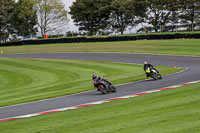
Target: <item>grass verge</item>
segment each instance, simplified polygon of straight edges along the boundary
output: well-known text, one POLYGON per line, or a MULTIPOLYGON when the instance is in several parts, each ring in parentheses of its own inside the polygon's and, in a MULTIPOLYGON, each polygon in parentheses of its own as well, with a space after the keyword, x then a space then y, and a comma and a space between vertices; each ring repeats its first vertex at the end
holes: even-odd
MULTIPOLYGON (((0 106, 4 106, 16 104, 38 100, 44 99, 66 95, 86 91, 95 89, 93 88, 91 76, 95 74, 107 77, 113 84, 117 84, 131 82, 143 79, 145 79, 145 74, 144 74, 142 66, 138 65, 119 63, 106 62, 96 61, 90 61, 68 60, 58 60, 36 59, 24 59, 4 58, 0 58, 0 82, 1 80, 0 89, 0 106)), ((158 67, 157 69, 164 75, 182 70, 183 69, 177 69, 165 67, 158 67)))
POLYGON ((9 121, 0 123, 0 132, 7 133, 39 133, 71 133, 73 132, 80 133, 135 133, 198 133, 200 130, 200 116, 199 112, 200 108, 200 83, 173 89, 132 98, 115 101, 110 103, 106 103, 89 107, 80 108, 75 110, 70 110, 62 112, 49 115, 44 115, 35 117, 9 121))
POLYGON ((58 52, 114 52, 135 53, 147 53, 164 54, 185 55, 187 55, 200 56, 200 40, 198 39, 178 39, 176 40, 144 40, 134 41, 114 42, 103 42, 83 43, 76 43, 56 44, 35 45, 28 46, 30 45, 25 46, 21 46, 1 47, 0 50, 4 53, 37 53, 58 52))

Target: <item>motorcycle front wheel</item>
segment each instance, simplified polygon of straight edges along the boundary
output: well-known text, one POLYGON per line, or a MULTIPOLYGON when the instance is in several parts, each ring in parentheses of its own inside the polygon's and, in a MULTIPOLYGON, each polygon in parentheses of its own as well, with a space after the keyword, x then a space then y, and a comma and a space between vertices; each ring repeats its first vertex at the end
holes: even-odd
POLYGON ((116 92, 116 88, 113 86, 110 87, 110 88, 112 92, 116 92))
POLYGON ((102 94, 107 94, 108 93, 106 87, 104 85, 100 85, 99 84, 98 89, 102 94))
POLYGON ((151 77, 155 80, 159 79, 158 78, 156 74, 154 73, 150 73, 151 77))

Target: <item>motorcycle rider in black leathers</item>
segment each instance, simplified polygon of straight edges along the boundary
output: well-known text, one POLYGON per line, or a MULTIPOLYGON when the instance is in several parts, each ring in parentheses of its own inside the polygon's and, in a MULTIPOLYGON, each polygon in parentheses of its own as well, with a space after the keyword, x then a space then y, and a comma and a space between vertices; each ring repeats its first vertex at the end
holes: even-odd
POLYGON ((106 78, 99 76, 93 75, 92 77, 93 81, 97 80, 95 81, 102 80, 106 82, 111 86, 112 86, 112 82, 111 84, 106 78))
POLYGON ((159 73, 152 64, 148 63, 145 61, 144 64, 144 70, 145 72, 147 77, 151 76, 147 73, 146 74, 146 70, 149 66, 151 72, 153 68, 157 73, 159 73))

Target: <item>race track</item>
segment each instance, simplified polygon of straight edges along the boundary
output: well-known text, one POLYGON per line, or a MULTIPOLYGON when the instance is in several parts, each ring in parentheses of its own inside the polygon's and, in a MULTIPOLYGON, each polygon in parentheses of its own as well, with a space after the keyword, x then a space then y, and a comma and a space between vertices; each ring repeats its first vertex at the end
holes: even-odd
MULTIPOLYGON (((156 66, 168 66, 172 67, 174 66, 188 68, 186 71, 172 75, 166 76, 161 80, 153 81, 155 80, 146 80, 128 84, 117 86, 117 93, 107 94, 108 95, 103 95, 95 90, 83 93, 66 96, 45 100, 29 103, 5 107, 0 107, 0 119, 8 118, 18 116, 29 114, 51 110, 83 104, 111 98, 142 92, 170 86, 192 81, 200 80, 200 70, 199 72, 200 64, 200 57, 179 56, 165 55, 140 54, 136 54, 114 53, 48 53, 42 54, 4 54, 0 55, 0 57, 37 58, 61 59, 68 59, 89 60, 108 61, 117 62, 132 63, 139 64, 143 64, 144 61, 148 61, 156 66)), ((92 75, 87 75, 90 76, 92 75)))

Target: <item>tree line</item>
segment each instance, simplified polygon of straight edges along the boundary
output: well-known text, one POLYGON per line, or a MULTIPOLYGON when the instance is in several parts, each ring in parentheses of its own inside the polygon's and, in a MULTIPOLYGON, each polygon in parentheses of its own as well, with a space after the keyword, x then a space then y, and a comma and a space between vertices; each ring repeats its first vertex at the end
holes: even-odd
POLYGON ((78 26, 80 31, 86 31, 89 35, 102 34, 108 34, 111 32, 119 32, 124 35, 124 31, 129 27, 134 27, 138 25, 142 28, 137 31, 150 32, 155 32, 174 31, 180 28, 184 28, 187 30, 195 31, 194 30, 200 29, 200 0, 76 0, 70 8, 70 13, 75 24, 78 26))
POLYGON ((48 31, 63 29, 63 26, 67 26, 66 25, 68 21, 67 15, 67 11, 65 9, 65 4, 60 0, 17 0, 19 1, 11 0, 0 0, 0 41, 6 41, 9 35, 13 35, 14 34, 18 36, 30 36, 34 35, 38 32, 40 32, 43 37, 48 31))
MULTIPOLYGON (((70 8, 69 14, 71 15, 74 22, 78 27, 82 34, 92 35, 101 34, 109 34, 115 32, 123 34, 129 27, 131 28, 140 25, 141 29, 138 30, 138 32, 154 32, 175 31, 179 28, 184 28, 191 31, 198 30, 200 29, 200 0, 76 0, 70 8)), ((60 32, 65 28, 69 20, 67 17, 67 12, 65 9, 65 4, 60 0, 0 0, 0 41, 7 39, 9 35, 26 36, 34 35, 39 31, 43 37, 47 32, 54 31, 60 32)))

